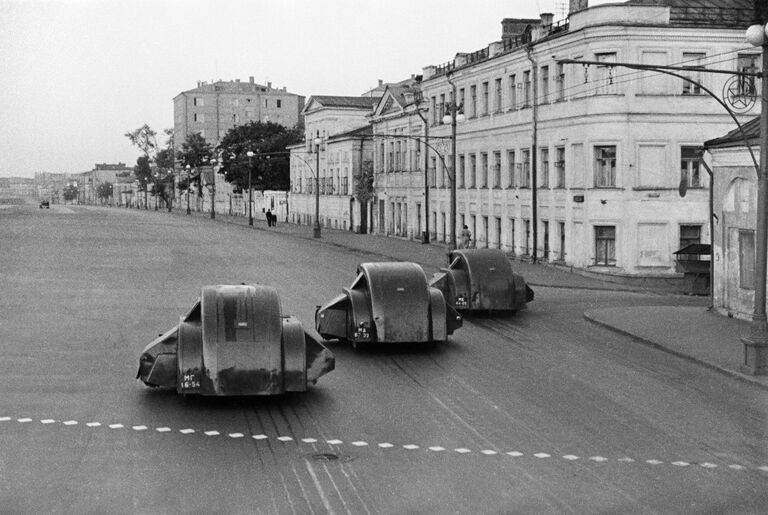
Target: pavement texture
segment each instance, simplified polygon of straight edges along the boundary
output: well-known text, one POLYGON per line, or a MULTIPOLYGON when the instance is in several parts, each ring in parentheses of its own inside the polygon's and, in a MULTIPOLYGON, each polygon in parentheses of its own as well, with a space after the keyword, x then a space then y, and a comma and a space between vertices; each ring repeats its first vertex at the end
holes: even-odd
MULTIPOLYGON (((759 387, 768 389, 768 376, 755 376, 744 372, 741 368, 744 361, 744 347, 739 338, 750 335, 750 322, 723 316, 705 307, 667 306, 641 306, 594 309, 583 313, 587 320, 633 338, 637 341, 657 348, 759 387)), ((383 257, 396 261, 409 261, 418 263, 426 268, 428 275, 439 267, 447 264, 448 245, 440 242, 425 244, 404 238, 355 233, 348 231, 323 228, 319 239, 314 238, 312 226, 280 222, 269 228, 261 212, 254 217, 253 230, 278 232, 292 237, 316 240, 318 244, 337 246, 360 254, 363 263, 367 254, 379 259, 383 257)), ((545 263, 531 263, 511 257, 515 270, 522 275, 530 286, 634 292, 661 295, 669 295, 652 289, 612 282, 585 276, 545 263)), ((248 226, 248 217, 217 215, 216 221, 211 220, 204 213, 192 213, 200 223, 229 223, 248 226)), ((183 210, 173 214, 185 215, 183 210)))

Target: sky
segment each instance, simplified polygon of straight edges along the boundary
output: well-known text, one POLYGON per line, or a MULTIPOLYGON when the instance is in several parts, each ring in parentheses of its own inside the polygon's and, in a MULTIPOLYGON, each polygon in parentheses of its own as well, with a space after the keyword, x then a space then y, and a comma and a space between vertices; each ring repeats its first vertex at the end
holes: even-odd
MULTIPOLYGON (((0 0, 0 176, 33 177, 36 172, 75 173, 92 170, 96 163, 125 163, 132 167, 140 153, 123 134, 147 123, 161 137, 164 129, 172 127, 173 97, 196 86, 198 81, 250 79, 302 95, 361 95, 379 82, 396 82, 422 72, 423 66, 443 64, 459 52, 472 52, 500 39, 502 18, 537 18, 541 12, 552 12, 558 21, 567 10, 568 0, 213 0, 0 0)), ((590 7, 608 1, 590 0, 590 7)))

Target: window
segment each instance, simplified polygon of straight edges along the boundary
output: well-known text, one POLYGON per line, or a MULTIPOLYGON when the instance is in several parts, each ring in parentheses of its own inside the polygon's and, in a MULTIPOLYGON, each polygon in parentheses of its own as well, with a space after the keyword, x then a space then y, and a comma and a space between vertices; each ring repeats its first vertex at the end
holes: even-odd
POLYGON ((524 220, 525 234, 524 256, 525 255, 530 255, 530 238, 531 234, 530 227, 530 220, 524 220))
POLYGON ((520 179, 521 181, 521 187, 525 188, 529 188, 531 185, 530 150, 526 149, 522 151, 522 171, 520 179))
POLYGON ((473 117, 477 116, 477 95, 476 86, 472 85, 470 88, 470 102, 469 117, 473 117))
POLYGON ((555 89, 555 101, 560 101, 564 100, 565 82, 565 68, 563 63, 557 63, 556 66, 555 89))
POLYGON ((465 155, 458 156, 458 168, 457 187, 464 188, 466 184, 465 179, 465 157, 465 155))
POLYGON ((282 101, 283 100, 280 99, 276 100, 276 106, 277 108, 281 108, 282 106, 282 101))
POLYGON ((540 95, 541 99, 541 103, 548 103, 549 89, 549 66, 542 66, 540 71, 541 73, 541 90, 540 95))
POLYGON ((531 72, 526 70, 523 74, 523 107, 529 107, 531 100, 531 72))
MULTIPOLYGON (((599 95, 604 94, 617 94, 617 89, 614 78, 615 68, 612 66, 598 66, 597 69, 595 83, 596 83, 595 94, 599 95)), ((609 53, 601 53, 595 54, 596 60, 600 62, 611 63, 615 63, 617 55, 614 51, 609 53)))
POLYGON ((689 245, 701 243, 701 225, 680 225, 680 249, 681 249, 689 245))
POLYGON ((560 243, 559 252, 559 261, 565 261, 565 237, 566 239, 565 230, 565 222, 558 222, 559 230, 560 243))
POLYGON ((240 116, 236 113, 232 115, 232 120, 233 124, 238 124, 240 120, 239 117, 240 116))
POLYGON ((615 247, 615 226, 595 226, 595 265, 602 266, 612 266, 616 264, 615 247))
POLYGON ((481 153, 481 171, 480 188, 488 188, 488 153, 481 153))
POLYGON ((432 124, 433 126, 438 124, 437 102, 437 98, 435 96, 431 97, 431 108, 430 110, 432 114, 432 124))
POLYGON ((493 153, 493 188, 501 188, 501 152, 497 151, 493 153))
POLYGON ((511 254, 514 255, 516 254, 515 243, 515 221, 514 217, 509 219, 510 235, 509 245, 511 252, 511 254))
POLYGON ((595 152, 595 187, 600 188, 609 188, 616 187, 616 146, 596 146, 594 150, 595 152))
POLYGON ((431 187, 437 187, 436 174, 436 166, 437 164, 436 157, 432 155, 431 159, 429 173, 429 178, 428 180, 431 187))
MULTIPOLYGON (((738 54, 737 71, 748 73, 754 73, 758 71, 758 60, 760 56, 759 54, 738 54)), ((757 79, 753 76, 739 76, 739 88, 738 93, 742 95, 753 96, 757 94, 755 80, 757 79)))
POLYGON ((204 98, 202 97, 196 97, 194 98, 193 99, 193 105, 196 106, 204 106, 204 98))
POLYGON ((512 73, 509 77, 509 109, 517 109, 517 90, 516 75, 512 73))
POLYGON ((446 111, 445 94, 441 94, 439 98, 438 113, 438 123, 442 123, 442 118, 446 115, 446 111))
POLYGON ((556 147, 556 158, 555 165, 556 181, 555 188, 565 188, 565 147, 556 147))
POLYGON ((458 105, 463 107, 465 98, 465 92, 464 88, 460 88, 459 90, 458 99, 458 105))
POLYGON ((268 100, 270 99, 265 98, 265 100, 264 107, 267 108, 268 108, 268 100))
POLYGON ((197 122, 203 123, 205 122, 205 118, 204 113, 195 113, 193 116, 194 121, 197 122))
POLYGON ((698 147, 688 146, 683 146, 681 149, 681 181, 684 180, 689 188, 699 188, 703 187, 700 170, 698 147))
POLYGON ((495 112, 501 112, 503 108, 502 101, 502 79, 498 77, 495 81, 495 112))
POLYGON ((470 154, 470 164, 469 175, 468 188, 476 188, 476 154, 470 154))
MULTIPOLYGON (((692 71, 683 73, 684 76, 696 82, 697 84, 683 80, 683 89, 682 93, 688 95, 696 95, 701 94, 702 73, 699 71, 692 71)), ((703 62, 706 55, 705 53, 700 53, 684 52, 682 56, 683 58, 683 67, 703 67, 703 62)))
POLYGON ((754 230, 739 230, 739 284, 741 288, 750 289, 754 289, 755 259, 755 251, 754 230))
POLYGON ((515 160, 515 151, 511 150, 507 151, 508 171, 508 187, 516 187, 515 174, 516 165, 515 160))
POLYGON ((489 111, 489 84, 487 81, 482 83, 482 115, 487 115, 489 111))
POLYGON ((549 254, 550 250, 549 245, 549 221, 543 221, 543 247, 544 245, 543 253, 543 257, 545 260, 549 260, 549 254))
POLYGON ((547 148, 543 148, 540 150, 541 164, 541 187, 545 188, 549 188, 549 151, 547 148))

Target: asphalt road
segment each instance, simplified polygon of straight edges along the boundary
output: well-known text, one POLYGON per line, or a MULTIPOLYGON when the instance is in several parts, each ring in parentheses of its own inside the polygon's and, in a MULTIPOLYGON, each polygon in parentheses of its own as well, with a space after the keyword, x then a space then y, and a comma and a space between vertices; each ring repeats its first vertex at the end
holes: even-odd
POLYGON ((765 513, 768 508, 768 403, 765 392, 589 324, 581 316, 586 309, 610 305, 659 304, 697 300, 626 293, 539 288, 530 308, 511 317, 470 317, 445 345, 434 348, 381 348, 362 352, 331 342, 338 368, 305 393, 271 398, 183 398, 172 392, 150 389, 135 380, 139 354, 146 343, 171 326, 193 305, 203 284, 267 283, 279 289, 284 313, 294 314, 312 330, 315 306, 333 297, 352 281, 357 263, 373 258, 313 241, 173 213, 54 205, 48 211, 30 205, 0 209, 0 473, 0 513, 216 513, 345 514, 458 513, 765 513))

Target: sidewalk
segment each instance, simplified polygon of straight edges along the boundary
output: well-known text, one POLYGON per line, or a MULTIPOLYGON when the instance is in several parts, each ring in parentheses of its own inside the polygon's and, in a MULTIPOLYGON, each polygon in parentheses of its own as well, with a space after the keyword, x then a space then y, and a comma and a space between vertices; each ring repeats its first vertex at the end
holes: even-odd
MULTIPOLYGON (((768 376, 754 376, 740 372, 744 352, 740 337, 749 335, 749 322, 726 317, 701 307, 677 306, 643 306, 591 310, 584 313, 586 319, 647 344, 762 388, 768 389, 768 376)), ((281 222, 272 228, 267 226, 262 213, 254 219, 253 230, 275 232, 296 238, 311 240, 320 245, 329 245, 360 253, 362 263, 366 254, 378 259, 384 258, 396 261, 411 261, 421 264, 428 274, 447 264, 448 245, 440 243, 428 244, 396 237, 357 234, 349 231, 322 228, 321 239, 314 239, 312 225, 297 225, 281 222)), ((546 264, 535 264, 514 260, 514 269, 524 277, 530 286, 640 292, 660 295, 653 290, 619 284, 577 274, 546 264)), ((248 226, 248 217, 237 217, 217 214, 216 221, 248 226)), ((201 222, 212 222, 205 213, 192 213, 201 222)))

